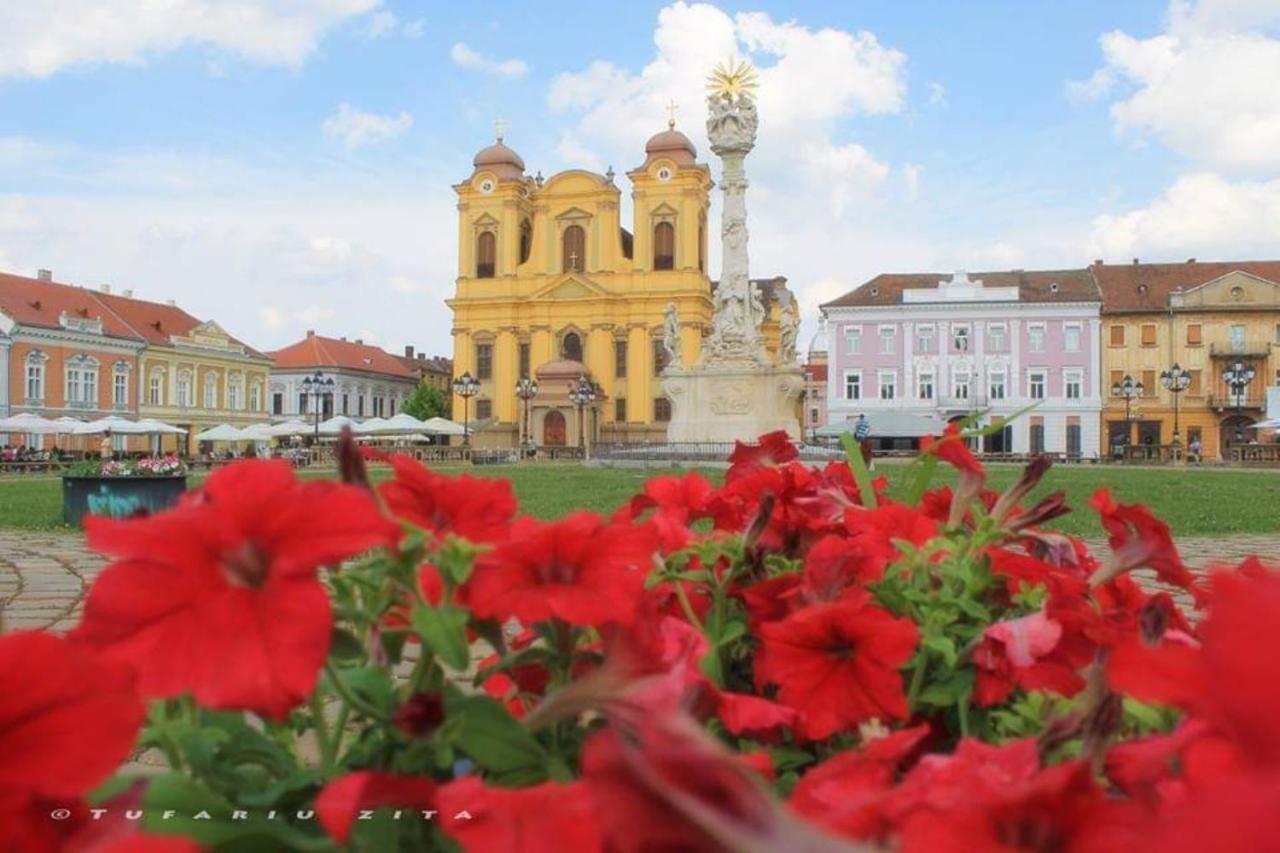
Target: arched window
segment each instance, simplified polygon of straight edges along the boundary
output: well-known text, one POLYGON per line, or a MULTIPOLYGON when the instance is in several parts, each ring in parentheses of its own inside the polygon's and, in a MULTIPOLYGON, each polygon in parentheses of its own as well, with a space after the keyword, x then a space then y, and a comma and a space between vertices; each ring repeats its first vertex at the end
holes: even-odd
POLYGON ((45 394, 45 365, 47 357, 44 353, 35 349, 26 356, 26 402, 31 403, 43 402, 45 394))
POLYGON ((243 407, 243 376, 238 373, 232 373, 228 378, 226 407, 231 410, 241 410, 243 407))
POLYGON ((532 227, 529 219, 523 219, 520 226, 519 263, 523 264, 528 261, 531 252, 532 236, 532 227))
POLYGON ((653 236, 654 242, 654 252, 653 269, 658 270, 674 270, 675 238, 674 226, 669 222, 664 221, 658 223, 654 228, 653 236))
POLYGON ((112 401, 114 409, 121 410, 128 408, 130 366, 128 362, 118 361, 113 366, 113 378, 112 401))
POLYGON ((582 272, 585 267, 585 231, 581 226, 571 225, 564 229, 562 240, 562 250, 563 270, 567 272, 572 271, 582 272))
POLYGON ((494 233, 490 231, 485 231, 480 233, 477 239, 477 247, 476 276, 480 278, 491 278, 495 276, 496 258, 496 239, 494 233))
POLYGON ((165 386, 164 388, 165 373, 163 369, 157 368, 152 370, 149 379, 149 388, 148 401, 150 406, 163 406, 165 403, 165 386))
POLYGON ((706 238, 706 229, 705 222, 700 222, 699 226, 698 243, 698 268, 700 272, 705 272, 706 238))
POLYGON ((250 391, 249 404, 250 411, 255 412, 261 411, 262 407, 262 386, 260 382, 256 382, 252 384, 250 391))
POLYGON ((65 373, 65 405, 89 408, 96 407, 98 403, 98 361, 90 356, 78 355, 68 360, 65 373))
POLYGON ((562 358, 580 362, 583 362, 583 353, 581 339, 577 333, 570 332, 565 334, 562 340, 561 354, 562 358))
POLYGON ((191 371, 186 369, 178 371, 176 386, 176 405, 180 407, 189 407, 193 405, 192 388, 192 376, 191 371))
POLYGON ((210 372, 205 375, 204 386, 204 408, 209 409, 214 409, 218 408, 218 375, 214 372, 210 372))

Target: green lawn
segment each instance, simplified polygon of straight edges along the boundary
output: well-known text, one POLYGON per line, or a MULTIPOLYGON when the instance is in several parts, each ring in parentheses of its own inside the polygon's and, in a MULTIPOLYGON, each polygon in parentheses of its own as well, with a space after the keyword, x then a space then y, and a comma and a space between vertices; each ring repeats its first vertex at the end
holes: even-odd
MULTIPOLYGON (((1064 489, 1074 512, 1059 520, 1056 526, 1068 533, 1094 537, 1102 533, 1086 500, 1100 486, 1110 486, 1120 501, 1146 503, 1171 525, 1178 536, 1228 536, 1232 534, 1280 532, 1280 472, 1215 469, 1163 469, 1091 466, 1060 466, 1051 470, 1032 499, 1055 489, 1064 489)), ((580 467, 572 464, 516 465, 441 468, 450 473, 466 470, 476 475, 510 478, 523 511, 542 518, 558 517, 579 507, 609 513, 630 497, 655 470, 580 467)), ((58 478, 0 478, 0 528, 36 530, 62 529, 60 487, 58 478)), ((1002 489, 1015 481, 1021 469, 1015 466, 992 465, 988 481, 993 488, 1002 489)), ((879 472, 889 477, 892 491, 902 483, 905 464, 881 463, 879 472)), ((940 470, 939 482, 952 480, 951 472, 940 470)), ((705 472, 717 482, 723 475, 719 470, 705 472)), ((386 469, 374 469, 375 478, 386 476, 386 469)), ((331 476, 333 472, 315 472, 315 476, 331 476)))

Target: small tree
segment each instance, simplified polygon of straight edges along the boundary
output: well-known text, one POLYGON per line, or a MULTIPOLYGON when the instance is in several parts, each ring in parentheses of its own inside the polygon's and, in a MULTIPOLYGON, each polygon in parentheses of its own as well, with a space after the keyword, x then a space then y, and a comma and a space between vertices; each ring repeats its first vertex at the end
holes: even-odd
POLYGON ((448 417, 448 407, 444 394, 436 387, 423 380, 419 384, 413 393, 405 402, 401 410, 420 420, 426 420, 433 417, 448 417))

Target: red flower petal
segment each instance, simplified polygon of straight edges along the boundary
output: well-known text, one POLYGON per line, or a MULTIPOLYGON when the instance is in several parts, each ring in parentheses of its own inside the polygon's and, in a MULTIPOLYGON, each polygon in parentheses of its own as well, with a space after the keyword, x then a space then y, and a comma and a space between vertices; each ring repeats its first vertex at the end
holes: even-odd
POLYGON ((436 801, 436 786, 433 780, 373 771, 357 771, 345 775, 328 783, 315 799, 316 816, 322 827, 334 840, 345 844, 349 839, 352 826, 361 810, 394 807, 421 809, 433 809, 436 801))
POLYGON ((588 853, 603 849, 591 796, 584 783, 549 783, 523 788, 502 788, 486 786, 479 778, 469 776, 444 785, 436 793, 445 832, 459 842, 464 850, 479 853, 559 853, 569 851, 588 853))

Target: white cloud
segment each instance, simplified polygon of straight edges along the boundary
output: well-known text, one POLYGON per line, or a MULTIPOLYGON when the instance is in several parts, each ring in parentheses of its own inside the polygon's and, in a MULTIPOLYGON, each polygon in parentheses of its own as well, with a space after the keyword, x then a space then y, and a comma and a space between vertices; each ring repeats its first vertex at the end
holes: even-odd
POLYGON ((1210 173, 1185 175, 1149 205, 1125 213, 1101 215, 1095 219, 1090 237, 1090 257, 1175 256, 1236 256, 1273 257, 1276 253, 1277 237, 1280 233, 1280 180, 1234 182, 1210 173))
POLYGON ((399 35, 411 39, 420 37, 425 29, 425 23, 421 18, 402 24, 396 15, 389 10, 382 9, 369 16, 364 32, 366 37, 373 40, 399 35))
POLYGON ((1108 68, 1099 68, 1085 81, 1068 81, 1065 85, 1065 93, 1068 100, 1076 104, 1083 104, 1099 100, 1109 95, 1115 84, 1115 74, 1108 68))
POLYGON ((932 81, 928 84, 929 94, 929 105, 944 107, 948 106, 945 87, 940 83, 936 81, 932 81))
POLYGON ((192 44, 220 50, 259 64, 300 67, 315 50, 325 34, 336 26, 376 8, 381 0, 310 0, 301 3, 288 0, 168 0, 159 3, 134 0, 58 0, 54 2, 7 2, 0 5, 0 77, 46 77, 70 67, 98 63, 144 63, 149 59, 192 44))
POLYGON ((269 330, 274 331, 283 327, 286 322, 284 312, 278 306, 268 305, 259 306, 258 315, 261 325, 269 330))
POLYGON ((700 115, 704 100, 703 83, 709 71, 727 56, 751 58, 761 76, 758 99, 761 127, 757 148, 748 165, 759 184, 797 181, 824 194, 835 212, 846 210, 851 199, 863 198, 890 170, 862 145, 837 140, 837 125, 850 117, 901 112, 906 97, 905 54, 882 45, 873 33, 811 28, 792 22, 777 23, 765 13, 749 12, 732 17, 712 5, 677 2, 660 10, 654 37, 656 54, 637 74, 604 60, 594 61, 578 72, 559 74, 548 92, 548 106, 554 113, 576 113, 571 139, 578 149, 601 153, 627 167, 640 155, 641 142, 664 125, 666 103, 673 99, 683 108, 679 126, 703 152, 709 151, 700 115))
POLYGON ((305 324, 313 325, 332 318, 337 315, 333 308, 323 305, 312 305, 297 311, 293 313, 293 318, 299 322, 305 324))
POLYGON ((1100 37, 1105 66, 1071 92, 1105 95, 1115 80, 1126 85, 1127 93, 1110 107, 1113 120, 1119 132, 1148 132, 1181 154, 1212 167, 1253 174, 1280 168, 1280 53, 1280 39, 1259 30, 1225 28, 1232 18, 1222 2, 1209 12, 1175 3, 1171 11, 1171 30, 1144 40, 1116 30, 1100 37))
POLYGON ((586 169, 600 173, 605 170, 605 165, 600 157, 593 151, 583 145, 572 130, 567 129, 562 131, 560 139, 556 147, 556 152, 564 162, 573 164, 577 167, 586 169))
POLYGON ((425 21, 422 19, 416 19, 403 25, 401 31, 403 36, 410 39, 415 39, 421 37, 425 30, 425 21))
POLYGON ((396 115, 380 115, 361 111, 344 102, 335 114, 325 120, 322 127, 324 133, 327 138, 339 141, 348 149, 354 149, 365 145, 384 141, 400 135, 413 126, 413 118, 409 113, 403 111, 396 115))
POLYGON ((454 63, 464 68, 481 71, 511 78, 521 78, 528 72, 528 65, 522 60, 514 58, 503 60, 499 60, 488 57, 460 42, 453 45, 451 52, 451 57, 454 63))

